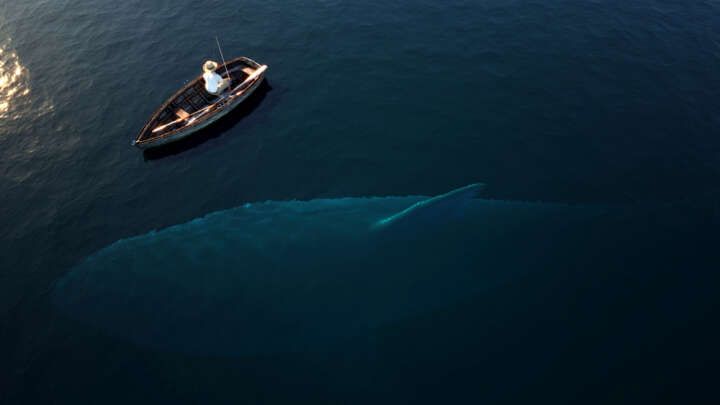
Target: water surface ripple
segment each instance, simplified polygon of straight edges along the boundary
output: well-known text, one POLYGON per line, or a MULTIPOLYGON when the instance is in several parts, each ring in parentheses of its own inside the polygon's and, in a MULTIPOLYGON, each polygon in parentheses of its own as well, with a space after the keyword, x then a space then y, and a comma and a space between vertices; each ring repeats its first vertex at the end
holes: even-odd
POLYGON ((411 402, 415 400, 493 402, 547 398, 587 403, 671 399, 704 394, 705 368, 716 356, 708 343, 718 334, 702 320, 717 318, 717 301, 708 290, 716 267, 709 245, 714 245, 720 163, 720 5, 717 1, 425 0, 380 1, 236 0, 27 0, 0 2, 0 365, 0 402, 127 402, 136 400, 208 402, 243 399, 249 402, 411 402), (621 247, 604 244, 620 260, 608 269, 574 269, 523 282, 435 318, 417 319, 379 333, 369 345, 320 358, 291 355, 243 361, 164 354, 138 348, 55 314, 47 298, 54 284, 78 261, 115 241, 254 201, 370 196, 433 195, 476 181, 487 183, 486 198, 596 205, 677 204, 678 239, 662 236, 635 245, 631 235, 650 236, 637 227, 621 247), (156 107, 199 71, 203 60, 217 57, 214 36, 220 37, 226 56, 246 55, 269 65, 267 88, 246 108, 182 148, 146 155, 128 145, 156 107), (487 320, 479 327, 463 331, 468 318, 487 320), (656 250, 677 257, 650 260, 656 250))

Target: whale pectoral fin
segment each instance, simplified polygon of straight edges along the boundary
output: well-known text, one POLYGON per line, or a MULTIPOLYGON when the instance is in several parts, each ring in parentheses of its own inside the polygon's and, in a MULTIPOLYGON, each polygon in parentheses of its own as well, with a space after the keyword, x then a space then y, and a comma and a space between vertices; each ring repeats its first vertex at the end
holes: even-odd
POLYGON ((446 220, 455 216, 463 211, 468 202, 477 197, 482 190, 484 189, 485 185, 481 183, 475 183, 451 191, 447 193, 420 201, 407 208, 402 211, 380 220, 373 224, 372 228, 380 230, 407 226, 409 224, 420 224, 429 222, 446 220))

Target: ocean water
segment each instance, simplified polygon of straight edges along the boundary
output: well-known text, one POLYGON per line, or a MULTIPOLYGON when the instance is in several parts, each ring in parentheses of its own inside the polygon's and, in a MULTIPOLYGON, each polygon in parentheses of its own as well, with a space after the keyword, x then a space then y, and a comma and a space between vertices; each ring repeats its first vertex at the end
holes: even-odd
POLYGON ((147 402, 318 403, 566 402, 713 401, 718 359, 717 243, 720 166, 720 7, 715 1, 485 1, 451 0, 366 1, 8 0, 0 2, 0 403, 108 403, 147 402), (588 225, 587 233, 553 241, 557 262, 452 304, 383 326, 363 344, 353 342, 332 350, 235 356, 193 354, 144 346, 63 314, 51 302, 57 283, 81 261, 115 242, 251 202, 330 199, 341 197, 435 195, 475 181, 487 183, 484 198, 618 208, 618 215, 588 225), (199 73, 203 60, 218 57, 213 37, 219 36, 226 57, 245 55, 268 65, 267 83, 243 108, 188 142, 155 153, 143 153, 129 144, 155 108, 185 82, 199 73))

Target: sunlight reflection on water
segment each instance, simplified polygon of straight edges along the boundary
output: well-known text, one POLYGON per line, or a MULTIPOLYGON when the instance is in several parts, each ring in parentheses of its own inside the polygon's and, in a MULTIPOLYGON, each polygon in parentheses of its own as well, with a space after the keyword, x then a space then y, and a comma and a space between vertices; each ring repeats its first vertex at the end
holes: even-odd
POLYGON ((0 44, 0 119, 18 119, 22 112, 14 107, 24 98, 28 96, 30 92, 29 79, 29 73, 26 67, 23 66, 16 52, 10 48, 7 43, 0 44))
POLYGON ((52 105, 48 103, 44 103, 36 108, 32 108, 30 78, 30 73, 28 69, 22 62, 16 51, 12 48, 10 39, 0 41, 0 124, 21 118, 33 109, 37 116, 52 110, 52 105))

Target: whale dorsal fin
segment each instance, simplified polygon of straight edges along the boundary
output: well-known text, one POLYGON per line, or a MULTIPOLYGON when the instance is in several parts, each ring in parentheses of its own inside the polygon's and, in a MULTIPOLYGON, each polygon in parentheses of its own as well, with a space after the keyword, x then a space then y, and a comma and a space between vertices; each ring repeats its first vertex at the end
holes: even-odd
POLYGON ((456 216, 461 213, 468 202, 477 197, 480 191, 484 189, 484 184, 480 183, 475 183, 451 191, 447 193, 426 199, 422 200, 403 210, 388 217, 382 219, 373 224, 373 229, 389 229, 407 226, 409 224, 419 224, 436 221, 443 221, 456 216))

